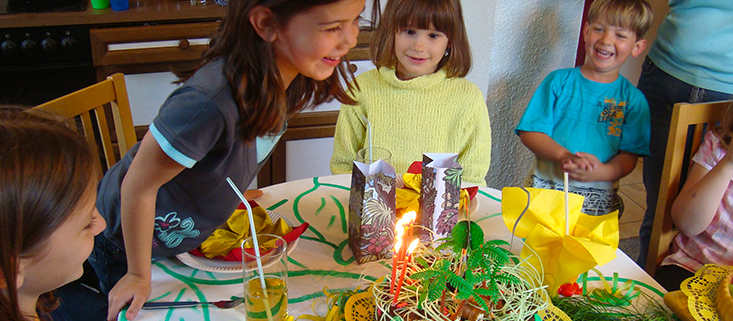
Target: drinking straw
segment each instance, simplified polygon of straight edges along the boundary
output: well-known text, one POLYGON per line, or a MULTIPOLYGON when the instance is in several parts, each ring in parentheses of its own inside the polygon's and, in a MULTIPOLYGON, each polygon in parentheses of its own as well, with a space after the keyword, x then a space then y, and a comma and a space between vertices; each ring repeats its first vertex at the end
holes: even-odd
POLYGON ((259 247, 253 215, 252 209, 248 202, 240 191, 231 179, 227 176, 226 180, 240 199, 244 204, 247 208, 253 245, 256 257, 256 262, 259 273, 259 277, 264 297, 265 312, 269 321, 273 321, 273 317, 270 308, 269 303, 269 299, 264 276, 259 247))
POLYGON ((565 172, 564 175, 564 185, 565 215, 565 234, 569 236, 569 202, 568 185, 569 176, 567 172, 565 172))
POLYGON ((368 141, 368 145, 369 155, 368 159, 370 164, 371 164, 373 159, 372 148, 372 135, 371 124, 367 118, 362 115, 359 116, 365 121, 367 125, 368 141))

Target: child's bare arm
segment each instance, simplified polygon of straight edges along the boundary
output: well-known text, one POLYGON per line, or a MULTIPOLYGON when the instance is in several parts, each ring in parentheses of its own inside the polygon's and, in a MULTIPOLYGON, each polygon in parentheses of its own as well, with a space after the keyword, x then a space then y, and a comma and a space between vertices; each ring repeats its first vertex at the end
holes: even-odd
POLYGON ((578 170, 574 171, 568 170, 569 176, 574 180, 583 182, 602 181, 616 181, 632 172, 638 160, 638 155, 624 151, 619 151, 619 153, 612 158, 606 163, 601 163, 594 155, 580 152, 576 154, 581 158, 594 164, 593 169, 589 170, 578 170))
POLYGON ((553 140, 551 137, 544 133, 524 131, 519 131, 519 136, 522 143, 536 155, 541 158, 556 163, 561 164, 569 159, 572 159, 578 157, 567 149, 553 140))
POLYGON ((158 189, 164 184, 180 173, 185 168, 166 155, 149 132, 144 138, 136 155, 122 183, 121 190, 121 222, 127 256, 128 273, 113 287, 109 294, 108 320, 116 320, 117 314, 126 304, 131 303, 125 318, 130 320, 135 318, 143 304, 149 297, 151 290, 151 254, 156 200, 158 189))
POLYGON ((723 158, 709 171, 701 165, 693 162, 686 181, 681 191, 675 200, 671 209, 672 217, 675 224, 682 233, 687 236, 694 236, 704 231, 712 221, 733 176, 733 143, 723 158))

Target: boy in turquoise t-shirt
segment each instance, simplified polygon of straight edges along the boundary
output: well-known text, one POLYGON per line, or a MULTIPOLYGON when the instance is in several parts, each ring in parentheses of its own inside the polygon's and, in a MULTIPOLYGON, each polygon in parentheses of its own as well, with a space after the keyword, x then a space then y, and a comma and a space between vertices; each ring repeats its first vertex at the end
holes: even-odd
POLYGON ((645 0, 595 0, 589 9, 588 20, 583 29, 586 54, 585 64, 577 68, 557 70, 549 74, 537 89, 515 131, 523 142, 536 156, 535 164, 529 173, 526 184, 532 187, 563 190, 564 172, 570 174, 569 191, 586 197, 582 212, 592 215, 603 215, 621 209, 623 205, 618 194, 618 180, 627 175, 634 169, 639 155, 649 155, 650 118, 647 101, 641 92, 619 73, 620 68, 629 56, 637 57, 644 49, 647 43, 642 37, 651 26, 653 19, 650 5, 645 0))

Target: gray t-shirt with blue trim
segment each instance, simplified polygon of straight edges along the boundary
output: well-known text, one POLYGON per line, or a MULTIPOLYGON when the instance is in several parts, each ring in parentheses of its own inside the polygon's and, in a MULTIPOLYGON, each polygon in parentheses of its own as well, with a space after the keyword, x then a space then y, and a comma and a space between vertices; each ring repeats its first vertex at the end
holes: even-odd
MULTIPOLYGON (((246 188, 255 178, 260 166, 257 161, 257 149, 255 141, 248 145, 238 137, 236 128, 240 118, 231 89, 222 71, 223 63, 219 60, 204 66, 182 86, 178 88, 167 98, 150 127, 150 132, 166 154, 187 168, 159 189, 157 197, 152 257, 163 257, 184 253, 197 247, 219 226, 227 220, 240 202, 224 178, 229 177, 242 189, 246 188)), ((124 157, 107 172, 100 183, 97 207, 108 222, 104 235, 124 250, 124 244, 120 220, 120 185, 138 149, 138 143, 124 157)))

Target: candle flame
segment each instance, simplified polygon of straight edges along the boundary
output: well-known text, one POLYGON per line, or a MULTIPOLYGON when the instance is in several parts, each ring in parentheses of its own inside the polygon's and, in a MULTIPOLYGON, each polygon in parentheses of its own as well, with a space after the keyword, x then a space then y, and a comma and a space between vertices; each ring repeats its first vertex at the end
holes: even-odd
POLYGON ((397 221, 395 226, 395 230, 402 230, 410 222, 404 217, 407 215, 403 215, 403 217, 399 220, 397 221))
POLYGON ((408 221, 403 225, 407 225, 408 224, 407 222, 409 222, 410 223, 414 222, 416 218, 416 214, 415 211, 412 211, 405 213, 402 218, 402 220, 406 220, 408 221))
POLYGON ((404 234, 404 230, 405 229, 400 228, 396 229, 395 240, 402 239, 402 238, 404 234))
POLYGON ((414 239, 416 240, 413 240, 409 247, 408 246, 407 253, 408 255, 415 250, 419 243, 419 239, 414 239))
POLYGON ((401 236, 400 236, 395 243, 394 250, 396 252, 401 248, 402 240, 401 236))

